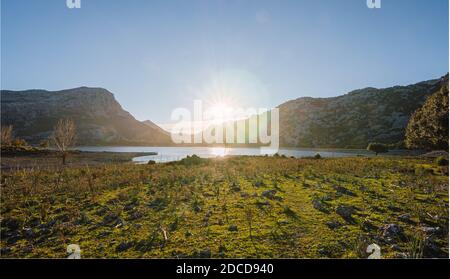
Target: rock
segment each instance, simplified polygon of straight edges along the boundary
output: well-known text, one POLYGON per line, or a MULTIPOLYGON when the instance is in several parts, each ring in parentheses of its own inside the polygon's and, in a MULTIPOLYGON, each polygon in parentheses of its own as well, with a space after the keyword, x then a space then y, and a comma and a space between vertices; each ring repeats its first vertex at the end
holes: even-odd
POLYGON ((317 251, 320 255, 324 256, 328 255, 328 254, 327 250, 323 248, 319 248, 317 251))
POLYGON ((243 192, 239 195, 243 198, 248 198, 250 195, 248 193, 244 192, 243 192))
POLYGON ((199 251, 198 256, 200 258, 211 258, 211 251, 208 247, 207 249, 202 249, 204 250, 199 251))
POLYGON ((255 182, 254 185, 256 187, 260 187, 265 186, 264 182, 259 180, 255 182))
POLYGON ((134 227, 132 228, 138 229, 142 228, 142 224, 138 223, 134 223, 132 226, 134 227))
POLYGON ((39 229, 50 229, 58 222, 54 219, 53 219, 48 222, 44 224, 41 224, 39 227, 39 229))
POLYGON ((103 218, 103 222, 104 224, 108 224, 113 222, 117 220, 119 218, 116 215, 110 212, 111 213, 109 213, 103 218))
POLYGON ((393 205, 388 205, 387 208, 392 211, 394 212, 398 212, 401 211, 401 208, 397 207, 393 205))
POLYGON ((96 215, 101 216, 102 216, 108 212, 109 210, 110 209, 106 207, 102 207, 96 211, 96 215))
POLYGON ((18 230, 20 228, 21 222, 17 219, 13 218, 10 218, 2 220, 1 225, 1 227, 5 227, 12 231, 18 230))
POLYGON ((439 234, 441 231, 440 227, 421 227, 420 229, 427 234, 439 234))
POLYGON ((265 190, 261 195, 264 197, 271 199, 274 199, 275 198, 276 190, 265 190))
POLYGON ((325 224, 331 229, 336 229, 342 226, 342 224, 340 222, 336 221, 329 221, 325 224))
POLYGON ((198 212, 197 213, 201 211, 201 207, 199 205, 195 205, 193 208, 194 212, 198 212))
POLYGON ((397 251, 401 251, 401 247, 396 244, 393 244, 393 246, 392 244, 390 248, 393 250, 397 251))
POLYGON ((438 244, 437 244, 432 236, 428 236, 430 237, 426 237, 424 243, 424 248, 423 253, 424 257, 429 258, 448 258, 448 253, 443 252, 440 248, 438 244))
POLYGON ((313 206, 315 209, 325 213, 329 213, 329 211, 326 207, 321 201, 316 199, 317 200, 313 200, 313 206))
POLYGON ((387 239, 388 243, 389 242, 392 240, 404 240, 405 238, 403 231, 403 230, 399 225, 395 224, 388 224, 384 226, 383 226, 382 230, 383 234, 383 237, 387 239))
POLYGON ((156 211, 160 211, 166 208, 168 202, 165 199, 161 198, 156 198, 148 204, 148 206, 156 211))
POLYGON ((335 186, 336 191, 341 194, 352 196, 356 196, 356 194, 350 190, 346 188, 341 186, 337 186, 336 188, 335 186))
POLYGON ((407 223, 409 223, 414 222, 411 219, 411 214, 407 213, 400 215, 397 219, 400 221, 407 223))
POLYGON ((228 229, 229 231, 234 232, 238 231, 238 227, 235 225, 230 225, 228 229))
POLYGON ((26 224, 31 227, 36 227, 42 224, 41 223, 41 222, 39 218, 33 217, 35 218, 33 218, 26 224))
POLYGON ((55 217, 56 220, 62 222, 62 223, 69 222, 71 219, 69 215, 70 214, 64 213, 62 214, 61 214, 55 217))
POLYGON ((31 239, 35 237, 35 235, 34 231, 30 228, 26 227, 28 228, 23 228, 23 233, 24 237, 28 238, 26 239, 31 239))
POLYGON ((241 191, 241 189, 239 185, 235 182, 233 182, 230 188, 231 188, 232 191, 237 192, 241 191))
POLYGON ((143 239, 143 240, 138 241, 135 246, 135 248, 136 250, 141 252, 144 253, 152 250, 154 245, 153 241, 149 240, 147 240, 143 239))
POLYGON ((103 219, 102 225, 107 225, 111 227, 122 227, 124 224, 123 220, 119 218, 119 217, 114 214, 110 212, 110 213, 107 214, 103 219))
POLYGON ((362 227, 364 231, 369 232, 377 229, 377 227, 376 226, 372 224, 372 222, 368 220, 364 220, 362 224, 362 227))
POLYGON ((91 223, 91 222, 87 214, 85 213, 87 212, 81 212, 80 214, 80 218, 78 218, 78 220, 76 222, 77 225, 83 225, 91 223))
POLYGON ((7 247, 3 247, 5 248, 1 248, 0 253, 0 254, 2 257, 9 254, 11 251, 11 249, 7 247))
POLYGON ((348 206, 339 205, 336 210, 336 213, 341 216, 344 220, 349 221, 353 221, 353 219, 352 214, 356 213, 354 207, 348 206))
POLYGON ((400 252, 395 254, 396 256, 396 258, 401 259, 408 259, 409 257, 410 256, 406 253, 404 252, 400 252))
POLYGON ((143 217, 143 214, 142 213, 138 211, 135 211, 131 213, 129 217, 129 220, 135 220, 139 219, 143 217))
MULTIPOLYGON (((20 238, 21 240, 21 235, 16 231, 12 232, 11 232, 6 235, 7 241, 6 239, 6 243, 11 245, 12 244, 16 243, 20 238)), ((2 240, 3 242, 3 239, 2 240)))
POLYGON ((116 248, 116 252, 122 252, 126 250, 127 250, 133 246, 133 243, 131 242, 121 242, 116 248))
POLYGON ((255 205, 259 207, 260 208, 262 208, 270 206, 270 202, 266 200, 259 200, 255 202, 255 205))
POLYGON ((111 233, 110 231, 104 231, 102 232, 101 232, 97 235, 100 237, 105 237, 112 234, 111 233))
POLYGON ((222 256, 226 253, 224 252, 227 252, 227 248, 223 245, 221 245, 220 244, 219 249, 218 251, 221 256, 222 256))

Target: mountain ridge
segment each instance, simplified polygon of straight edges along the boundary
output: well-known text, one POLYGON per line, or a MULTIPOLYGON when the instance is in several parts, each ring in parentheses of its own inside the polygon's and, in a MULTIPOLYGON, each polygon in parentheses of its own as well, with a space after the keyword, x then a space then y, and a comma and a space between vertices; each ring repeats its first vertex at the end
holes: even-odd
MULTIPOLYGON (((320 98, 306 96, 287 101, 277 106, 280 111, 280 145, 286 147, 341 148, 365 148, 369 142, 396 143, 403 141, 407 124, 413 112, 422 106, 428 96, 436 91, 442 82, 442 78, 429 80, 403 86, 394 86, 383 88, 368 87, 354 90, 339 96, 320 98)), ((75 118, 79 131, 78 144, 101 145, 173 145, 169 133, 150 120, 141 121, 137 120, 117 102, 113 93, 104 88, 83 86, 77 88, 54 91, 39 89, 30 89, 21 91, 1 90, 1 125, 13 125, 17 136, 34 143, 49 137, 58 118, 75 118)))
POLYGON ((372 87, 368 87, 351 91, 343 95, 325 98, 319 98, 303 97, 288 101, 278 106, 280 113, 280 142, 282 146, 299 147, 355 148, 365 148, 369 142, 380 142, 392 144, 403 141, 406 127, 413 112, 423 105, 427 96, 433 93, 440 85, 442 78, 424 81, 404 86, 395 86, 379 89, 372 87))
POLYGON ((51 134, 52 130, 58 119, 63 118, 72 118, 77 126, 78 139, 77 144, 90 145, 116 144, 135 145, 148 144, 163 145, 169 143, 170 135, 156 125, 144 124, 137 120, 117 102, 113 93, 104 88, 92 87, 77 87, 77 88, 54 91, 35 89, 21 91, 1 90, 1 117, 2 126, 13 125, 15 134, 31 143, 37 143, 48 138, 51 134))

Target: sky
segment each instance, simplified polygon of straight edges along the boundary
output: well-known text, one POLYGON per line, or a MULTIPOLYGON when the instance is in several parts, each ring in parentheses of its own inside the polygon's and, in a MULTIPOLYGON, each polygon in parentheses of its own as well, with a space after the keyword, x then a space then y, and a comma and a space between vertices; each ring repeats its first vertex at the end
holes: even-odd
POLYGON ((381 0, 381 9, 369 9, 365 0, 176 0, 81 0, 81 9, 68 9, 65 0, 1 0, 1 88, 13 90, 36 89, 57 90, 85 86, 106 88, 113 93, 122 106, 139 120, 149 119, 159 124, 169 124, 172 110, 181 107, 192 109, 194 100, 202 100, 205 104, 224 103, 245 108, 272 108, 289 100, 305 96, 318 97, 338 96, 359 88, 370 87, 382 88, 397 85, 405 85, 440 77, 448 72, 449 29, 448 0, 381 0))

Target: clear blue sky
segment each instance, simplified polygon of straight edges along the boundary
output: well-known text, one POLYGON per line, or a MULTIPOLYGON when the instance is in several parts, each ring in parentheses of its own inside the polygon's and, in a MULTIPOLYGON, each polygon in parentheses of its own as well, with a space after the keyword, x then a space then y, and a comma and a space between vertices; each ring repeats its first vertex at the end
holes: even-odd
POLYGON ((149 119, 158 123, 169 122, 172 109, 179 107, 192 108, 194 98, 211 99, 218 89, 244 107, 273 107, 291 99, 303 96, 324 97, 340 95, 352 90, 369 86, 380 87, 408 84, 439 77, 448 71, 448 9, 448 0, 382 0, 382 9, 367 9, 366 0, 280 0, 274 1, 252 0, 160 0, 82 0, 82 9, 67 9, 65 0, 1 0, 1 88, 17 90, 36 88, 55 90, 82 86, 103 87, 113 92, 122 106, 140 120, 149 119))

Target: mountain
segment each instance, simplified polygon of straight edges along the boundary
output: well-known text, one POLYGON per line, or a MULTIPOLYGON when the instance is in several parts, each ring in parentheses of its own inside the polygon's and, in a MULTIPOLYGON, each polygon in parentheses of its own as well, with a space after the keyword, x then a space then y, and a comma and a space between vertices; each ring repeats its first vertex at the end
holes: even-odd
POLYGON ((13 125, 14 135, 32 143, 37 143, 49 137, 58 119, 63 118, 70 118, 75 122, 77 129, 77 145, 165 145, 170 143, 170 135, 152 122, 143 123, 135 119, 131 114, 124 110, 115 99, 113 94, 106 89, 81 87, 79 88, 57 91, 35 90, 17 91, 1 90, 1 126, 13 125))
MULTIPOLYGON (((329 98, 318 98, 304 97, 289 101, 278 106, 280 114, 280 145, 287 147, 323 147, 346 148, 364 148, 371 142, 394 144, 405 140, 405 131, 412 114, 423 105, 429 96, 440 90, 444 79, 440 78, 406 86, 396 86, 384 89, 368 88, 356 90, 341 96, 329 98)), ((73 89, 52 92, 43 90, 11 91, 1 90, 1 126, 13 125, 15 136, 22 138, 31 143, 36 143, 49 137, 58 118, 71 118, 76 122, 79 145, 172 145, 170 134, 149 120, 141 122, 137 120, 120 106, 112 93, 104 89, 82 87, 73 89)))
POLYGON ((279 106, 280 118, 280 142, 281 146, 312 147, 359 148, 364 148, 371 142, 378 142, 391 144, 403 141, 405 137, 405 130, 412 114, 423 105, 428 96, 440 89, 442 79, 436 79, 405 86, 396 86, 384 89, 368 88, 356 90, 341 96, 329 98, 315 98, 305 97, 287 102, 279 106))

